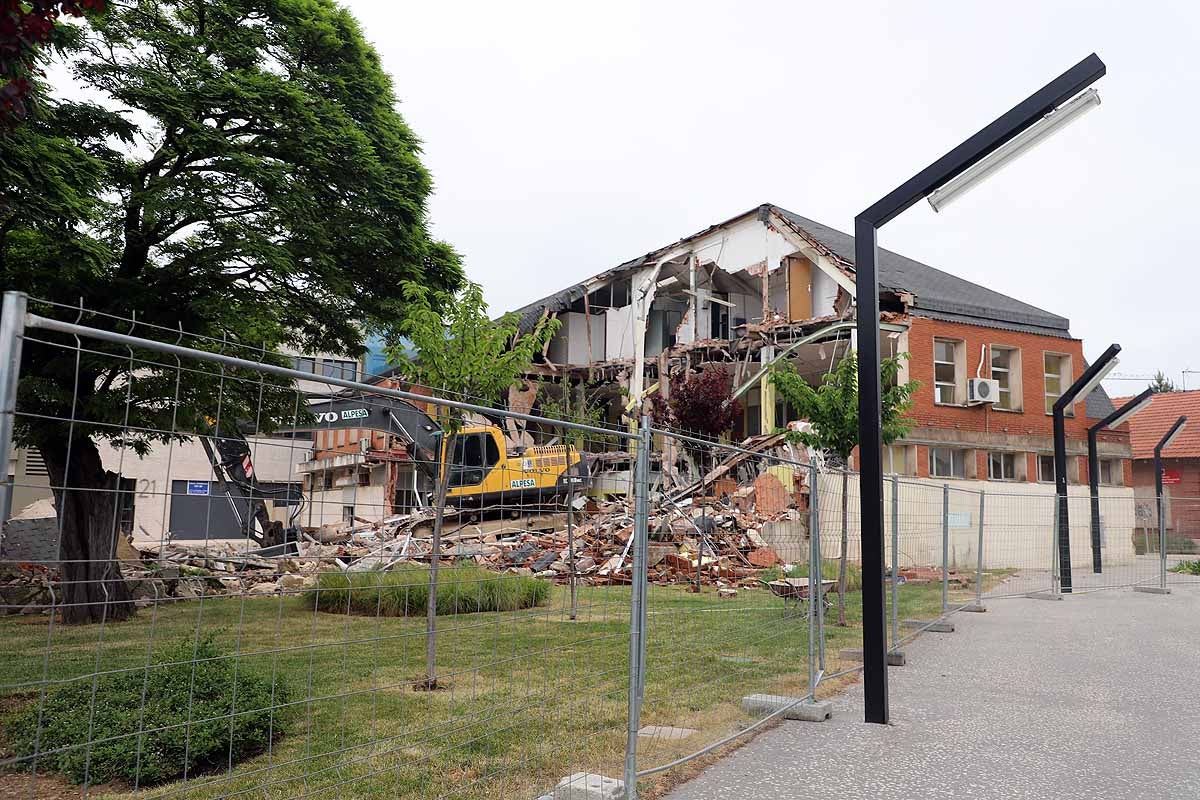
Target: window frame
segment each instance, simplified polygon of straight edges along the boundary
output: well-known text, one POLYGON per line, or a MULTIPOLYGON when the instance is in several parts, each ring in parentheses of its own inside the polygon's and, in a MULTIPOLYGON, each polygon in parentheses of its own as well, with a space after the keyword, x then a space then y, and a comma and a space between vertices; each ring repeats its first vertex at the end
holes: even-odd
POLYGON ((933 337, 933 378, 934 404, 942 406, 964 406, 965 393, 960 373, 960 363, 965 345, 964 340, 941 337, 933 337), (938 365, 950 365, 953 369, 953 381, 938 381, 938 365), (938 348, 939 344, 951 345, 952 351, 952 361, 938 360, 938 348), (951 401, 941 400, 941 390, 946 387, 951 387, 951 401))
POLYGON ((1118 458, 1100 458, 1098 461, 1098 483, 1102 486, 1123 486, 1123 471, 1121 462, 1122 460, 1118 458), (1109 471, 1109 478, 1105 481, 1104 474, 1105 466, 1109 471))
MULTIPOLYGON (((1043 351, 1043 393, 1045 413, 1049 415, 1053 415, 1053 405, 1074 382, 1073 373, 1073 358, 1071 354, 1052 351, 1043 351), (1053 395, 1048 391, 1047 380, 1051 375, 1055 375, 1059 382, 1059 393, 1053 395), (1058 358, 1058 372, 1054 373, 1049 372, 1047 368, 1047 358, 1058 358)), ((1064 410, 1064 416, 1074 416, 1073 404, 1064 410)))
POLYGON ((358 362, 350 359, 321 358, 320 363, 320 376, 324 377, 355 381, 358 376, 358 362))
POLYGON ((317 359, 313 357, 303 356, 292 356, 293 369, 308 374, 317 375, 317 359))
POLYGON ((1015 482, 1020 480, 1018 470, 1017 453, 1005 451, 988 451, 988 480, 992 481, 1015 482), (1011 476, 1004 476, 1004 462, 1006 458, 1011 459, 1011 476), (993 475, 993 458, 999 458, 1000 468, 1000 476, 993 475))
POLYGON ((997 373, 997 369, 1007 377, 1008 388, 1001 386, 1000 391, 1001 398, 1007 394, 1010 400, 1010 405, 1006 406, 1002 405, 998 402, 991 405, 993 409, 1009 413, 1023 413, 1022 353, 1019 347, 1001 344, 990 344, 989 349, 989 368, 992 379, 1000 383, 997 373), (1008 358, 1007 365, 1003 367, 996 367, 995 358, 998 352, 1007 354, 1008 358))
POLYGON ((968 480, 967 471, 967 449, 946 446, 930 446, 929 451, 929 475, 934 478, 960 480, 968 480), (935 468, 937 461, 935 453, 938 451, 945 451, 950 453, 950 475, 939 474, 935 468), (963 474, 954 474, 956 460, 963 474))
POLYGON ((1053 454, 1037 454, 1037 482, 1042 483, 1056 483, 1054 458, 1053 454), (1043 463, 1049 463, 1050 475, 1047 479, 1043 474, 1043 463))

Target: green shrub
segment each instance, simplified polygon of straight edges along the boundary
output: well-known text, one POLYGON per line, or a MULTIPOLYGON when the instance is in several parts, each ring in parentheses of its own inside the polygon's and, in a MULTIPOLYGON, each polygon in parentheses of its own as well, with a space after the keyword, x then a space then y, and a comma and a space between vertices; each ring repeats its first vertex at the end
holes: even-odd
MULTIPOLYGON (((1143 532, 1138 531, 1133 536, 1135 554, 1140 555, 1159 552, 1159 537, 1157 531, 1150 531, 1148 536, 1143 532)), ((1166 539, 1167 553, 1184 554, 1197 553, 1196 541, 1188 537, 1171 534, 1167 534, 1166 539)))
POLYGON ((163 653, 147 668, 105 675, 96 680, 93 705, 93 680, 84 678, 49 689, 42 703, 32 702, 4 725, 8 746, 17 757, 27 757, 40 750, 39 767, 59 772, 75 782, 103 783, 116 780, 143 786, 156 784, 241 761, 264 750, 273 737, 279 736, 290 715, 278 707, 289 700, 288 687, 265 676, 221 651, 210 636, 197 644, 186 639, 163 653))
MULTIPOLYGON (((316 586, 306 593, 319 611, 388 616, 409 616, 425 614, 428 597, 428 568, 404 564, 386 572, 325 573, 320 575, 316 586)), ((548 599, 551 587, 550 582, 530 577, 496 573, 474 566, 439 567, 437 609, 438 615, 495 611, 511 611, 540 605, 548 599)))
MULTIPOLYGON (((782 577, 795 578, 807 578, 809 573, 808 563, 794 565, 786 573, 779 567, 770 568, 762 574, 761 578, 768 581, 778 579, 782 577)), ((861 566, 847 563, 847 591, 856 591, 861 589, 862 585, 861 566)), ((822 579, 829 580, 837 580, 839 565, 837 560, 822 560, 822 579)))
POLYGON ((1191 575, 1200 575, 1200 560, 1182 561, 1170 569, 1172 572, 1191 575))

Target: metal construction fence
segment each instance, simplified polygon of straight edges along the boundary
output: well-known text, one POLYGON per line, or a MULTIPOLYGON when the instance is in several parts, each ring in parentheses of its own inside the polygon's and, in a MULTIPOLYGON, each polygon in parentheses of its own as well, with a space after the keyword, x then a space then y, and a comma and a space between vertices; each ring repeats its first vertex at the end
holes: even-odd
MULTIPOLYGON (((400 796, 481 798, 565 796, 565 786, 602 776, 625 783, 628 797, 680 774, 677 768, 785 717, 819 713, 819 703, 858 668, 862 612, 857 475, 833 469, 780 433, 729 444, 669 431, 646 416, 629 426, 601 422, 569 388, 541 387, 557 412, 507 409, 314 369, 259 348, 30 301, 9 292, 0 319, 0 455, 18 468, 2 487, 0 702, 0 782, 11 796, 114 795, 165 798, 400 796), (44 470, 25 469, 35 451, 44 470)), ((1062 591, 1055 535, 1061 507, 1045 487, 972 488, 894 476, 885 482, 888 630, 893 651, 946 615, 994 599, 1062 591)), ((1131 492, 1100 497, 1097 530, 1087 495, 1068 498, 1074 589, 1160 585, 1196 578, 1177 571, 1162 525, 1145 534, 1131 492)))

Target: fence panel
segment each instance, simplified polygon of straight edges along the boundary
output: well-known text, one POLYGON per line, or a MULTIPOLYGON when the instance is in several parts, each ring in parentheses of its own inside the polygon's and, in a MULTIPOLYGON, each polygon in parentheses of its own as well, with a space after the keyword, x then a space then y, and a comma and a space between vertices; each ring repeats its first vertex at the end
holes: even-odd
MULTIPOLYGON (((373 792, 415 797, 533 797, 550 790, 562 776, 581 771, 620 776, 626 749, 629 670, 631 478, 618 468, 607 475, 610 500, 576 496, 570 470, 577 452, 610 453, 618 467, 626 432, 487 409, 489 417, 467 416, 442 468, 407 441, 423 436, 395 416, 423 398, 330 375, 294 374, 273 354, 129 323, 116 337, 110 329, 27 327, 22 337, 27 378, 13 416, 21 445, 39 445, 49 480, 8 486, 9 496, 50 495, 4 528, 1 693, 6 703, 4 771, 25 777, 15 791, 35 797, 66 782, 91 791, 123 785, 152 797, 331 797, 373 792), (442 474, 461 508, 446 512, 440 543, 433 544, 434 513, 422 498, 442 474), (39 380, 60 371, 77 390, 67 395, 38 390, 39 380), (499 481, 483 487, 481 470, 499 481)), ((434 418, 454 401, 428 400, 434 418)))

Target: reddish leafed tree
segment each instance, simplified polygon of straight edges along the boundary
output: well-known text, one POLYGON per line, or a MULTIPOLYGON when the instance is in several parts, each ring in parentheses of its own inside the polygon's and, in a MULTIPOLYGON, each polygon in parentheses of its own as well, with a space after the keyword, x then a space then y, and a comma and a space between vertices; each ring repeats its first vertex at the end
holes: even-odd
POLYGON ((53 42, 58 21, 63 15, 79 17, 88 12, 102 10, 104 0, 0 0, 0 82, 0 130, 10 129, 25 119, 29 113, 34 87, 34 79, 39 73, 37 61, 40 51, 53 42))
POLYGON ((740 403, 730 400, 731 382, 728 370, 723 367, 710 367, 699 372, 686 371, 671 378, 669 401, 659 415, 662 422, 685 431, 715 437, 729 430, 734 420, 741 412, 740 403))

